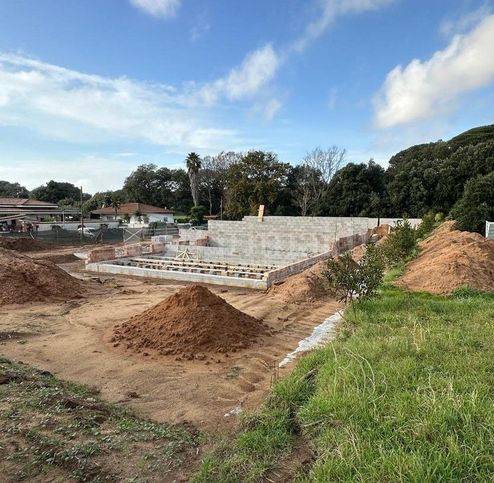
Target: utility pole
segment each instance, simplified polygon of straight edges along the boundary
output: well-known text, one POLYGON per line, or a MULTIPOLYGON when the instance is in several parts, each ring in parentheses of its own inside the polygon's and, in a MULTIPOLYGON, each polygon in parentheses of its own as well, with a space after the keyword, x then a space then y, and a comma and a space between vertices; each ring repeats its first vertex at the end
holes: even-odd
POLYGON ((81 226, 81 231, 80 238, 81 244, 83 243, 84 229, 83 210, 83 189, 81 185, 80 190, 80 206, 81 226))

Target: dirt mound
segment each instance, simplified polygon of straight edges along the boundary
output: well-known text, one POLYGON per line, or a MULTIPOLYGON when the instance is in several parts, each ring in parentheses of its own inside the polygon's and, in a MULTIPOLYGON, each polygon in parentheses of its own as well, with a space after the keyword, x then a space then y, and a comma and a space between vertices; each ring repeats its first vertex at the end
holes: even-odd
POLYGON ((293 302, 297 303, 314 301, 324 297, 325 293, 320 284, 319 279, 325 266, 325 262, 319 262, 319 263, 300 273, 287 278, 284 282, 278 285, 274 285, 270 290, 271 294, 278 296, 288 302, 293 302))
POLYGON ((0 278, 1 282, 0 295, 0 305, 17 304, 33 302, 79 298, 82 296, 82 287, 79 281, 49 261, 32 259, 15 251, 0 248, 0 278))
POLYGON ((26 238, 6 237, 0 236, 0 248, 4 248, 10 250, 14 250, 22 252, 26 252, 39 251, 47 249, 52 247, 52 245, 46 242, 41 241, 30 238, 26 238))
MULTIPOLYGON (((272 287, 270 291, 273 295, 281 297, 284 301, 297 303, 310 302, 322 299, 330 296, 325 288, 320 282, 320 277, 327 263, 323 261, 318 263, 306 270, 290 277, 280 284, 272 287)), ((359 261, 365 253, 365 245, 359 245, 351 249, 352 257, 355 261, 359 261)), ((378 244, 387 237, 379 239, 378 244)))
POLYGON ((115 327, 112 342, 126 344, 127 348, 139 352, 148 349, 156 350, 162 355, 178 355, 188 359, 204 359, 208 353, 225 353, 250 346, 258 336, 266 332, 267 328, 262 322, 236 309, 220 297, 212 293, 205 286, 193 285, 182 289, 153 307, 115 327))
POLYGON ((453 229, 455 222, 446 222, 434 231, 432 235, 420 243, 421 251, 420 255, 408 264, 405 274, 397 281, 397 285, 412 291, 423 291, 438 294, 449 294, 459 287, 466 286, 483 291, 494 291, 494 241, 485 238, 477 233, 464 232, 453 229))

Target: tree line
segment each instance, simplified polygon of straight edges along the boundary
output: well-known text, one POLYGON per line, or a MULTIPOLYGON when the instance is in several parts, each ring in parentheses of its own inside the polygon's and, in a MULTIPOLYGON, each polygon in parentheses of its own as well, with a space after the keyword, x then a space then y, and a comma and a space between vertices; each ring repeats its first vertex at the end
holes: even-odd
MULTIPOLYGON (((244 216, 255 214, 262 203, 265 207, 265 213, 274 215, 323 216, 366 216, 375 217, 398 216, 421 217, 430 212, 455 215, 463 229, 482 231, 485 219, 494 220, 494 125, 471 129, 449 140, 413 146, 398 153, 391 158, 387 170, 372 160, 366 163, 348 162, 346 150, 333 146, 326 149, 314 148, 295 166, 282 161, 272 152, 253 150, 245 153, 233 152, 222 152, 214 156, 201 156, 196 153, 189 153, 184 161, 184 169, 171 169, 153 164, 141 164, 126 179, 121 190, 83 195, 83 210, 89 212, 102 206, 115 206, 124 202, 139 202, 172 209, 178 214, 205 213, 227 219, 240 219, 244 216)), ((74 207, 80 205, 80 191, 73 184, 52 181, 29 192, 18 183, 0 182, 0 196, 28 197, 74 207)))

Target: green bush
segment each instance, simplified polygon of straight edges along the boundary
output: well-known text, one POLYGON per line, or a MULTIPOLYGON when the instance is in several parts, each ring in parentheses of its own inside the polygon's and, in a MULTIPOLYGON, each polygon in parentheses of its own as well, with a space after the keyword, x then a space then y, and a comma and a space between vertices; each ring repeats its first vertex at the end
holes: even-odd
POLYGON ((329 289, 333 293, 346 303, 352 302, 354 298, 368 298, 374 295, 383 282, 385 264, 382 251, 372 243, 367 243, 364 256, 358 261, 353 260, 350 251, 336 258, 329 259, 322 274, 323 282, 329 289))
POLYGON ((436 226, 437 223, 436 218, 437 216, 434 212, 430 211, 423 216, 422 221, 416 230, 416 239, 422 239, 429 235, 433 230, 436 226))
POLYGON ((483 234, 485 229, 485 221, 494 221, 494 172, 492 172, 484 176, 478 176, 468 181, 465 185, 463 196, 456 204, 451 212, 452 218, 456 220, 458 230, 477 232, 483 234))
POLYGON ((200 225, 204 223, 204 217, 207 212, 207 208, 201 205, 199 205, 199 206, 191 208, 190 213, 190 222, 194 225, 200 225))
POLYGON ((386 260, 389 266, 393 266, 408 260, 416 254, 418 248, 417 239, 417 232, 411 225, 408 219, 404 216, 403 220, 399 220, 394 231, 388 235, 383 245, 383 249, 386 260))

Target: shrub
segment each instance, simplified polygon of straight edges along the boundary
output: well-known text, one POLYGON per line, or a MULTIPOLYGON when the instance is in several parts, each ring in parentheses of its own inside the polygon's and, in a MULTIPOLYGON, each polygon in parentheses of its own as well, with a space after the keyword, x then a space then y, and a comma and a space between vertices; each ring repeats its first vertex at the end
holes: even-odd
POLYGON ((494 171, 487 175, 474 178, 469 180, 465 185, 463 196, 456 204, 451 212, 452 218, 456 220, 457 227, 459 230, 483 233, 485 229, 485 221, 494 221, 494 171))
POLYGON ((388 265, 392 266, 408 260, 417 252, 417 234, 415 229, 411 225, 408 219, 405 216, 403 220, 399 220, 394 231, 388 235, 383 245, 384 254, 388 265))
POLYGON ((204 223, 204 217, 207 211, 207 208, 201 205, 199 205, 199 206, 191 208, 190 213, 190 222, 194 225, 200 225, 204 223))
POLYGON ((436 216, 437 216, 434 212, 430 211, 423 216, 422 221, 416 230, 416 239, 422 239, 429 235, 433 230, 436 226, 436 216))
POLYGON ((382 251, 372 243, 367 243, 364 256, 358 261, 354 260, 350 252, 347 252, 336 258, 329 259, 322 274, 323 280, 329 289, 345 303, 352 302, 354 298, 368 298, 373 296, 381 285, 383 281, 385 264, 382 251))

